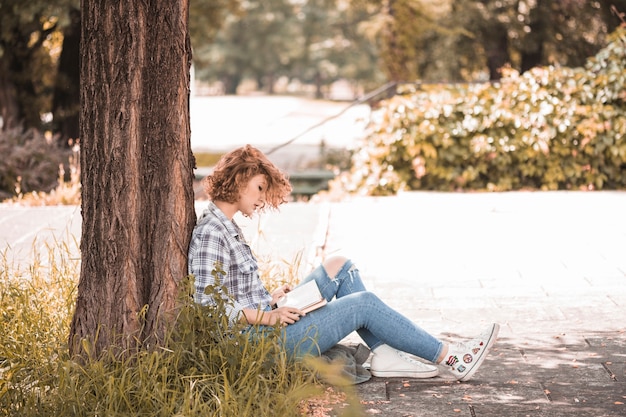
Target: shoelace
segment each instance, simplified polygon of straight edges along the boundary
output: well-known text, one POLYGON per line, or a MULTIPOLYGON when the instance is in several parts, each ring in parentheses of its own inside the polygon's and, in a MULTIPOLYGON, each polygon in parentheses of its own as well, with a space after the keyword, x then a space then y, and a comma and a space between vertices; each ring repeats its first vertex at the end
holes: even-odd
POLYGON ((414 364, 423 365, 422 362, 416 360, 411 357, 405 352, 401 351, 397 351, 397 354, 404 360, 410 363, 414 364))
POLYGON ((478 352, 474 352, 474 349, 478 348, 481 352, 487 344, 485 342, 486 338, 482 335, 478 337, 464 342, 459 342, 455 344, 453 349, 449 349, 456 354, 461 354, 470 353, 474 355, 478 354, 478 352))

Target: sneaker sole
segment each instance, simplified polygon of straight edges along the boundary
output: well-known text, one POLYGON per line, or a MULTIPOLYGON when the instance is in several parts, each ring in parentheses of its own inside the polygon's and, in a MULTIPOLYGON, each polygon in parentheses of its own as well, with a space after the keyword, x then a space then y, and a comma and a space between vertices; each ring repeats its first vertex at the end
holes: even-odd
POLYGON ((399 377, 421 379, 436 377, 439 373, 439 369, 435 368, 434 370, 430 371, 419 372, 387 371, 376 371, 370 370, 370 372, 373 376, 386 378, 391 377, 399 377))
POLYGON ((499 332, 500 327, 498 323, 494 323, 491 334, 486 344, 485 350, 484 348, 480 357, 476 359, 474 366, 462 377, 457 380, 462 382, 467 381, 471 378, 481 365, 484 360, 487 356, 487 355, 495 341, 499 332))

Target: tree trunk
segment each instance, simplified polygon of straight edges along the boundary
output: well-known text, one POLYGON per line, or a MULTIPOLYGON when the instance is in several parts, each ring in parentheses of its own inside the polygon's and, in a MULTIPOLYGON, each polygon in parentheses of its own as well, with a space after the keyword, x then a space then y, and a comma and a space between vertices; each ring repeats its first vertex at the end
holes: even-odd
POLYGON ((227 95, 237 95, 237 90, 241 82, 242 78, 239 74, 230 74, 232 75, 227 75, 223 77, 224 93, 227 95))
POLYGON ((501 69, 508 63, 510 63, 509 54, 509 44, 506 32, 506 28, 502 25, 494 25, 482 33, 483 45, 487 60, 487 64, 489 71, 489 79, 492 81, 498 80, 502 78, 501 69))
POLYGON ((52 108, 55 130, 59 135, 60 145, 69 146, 68 139, 79 139, 79 122, 80 100, 79 88, 80 82, 80 30, 81 26, 79 9, 71 8, 69 12, 70 24, 64 32, 63 46, 59 60, 57 75, 55 84, 52 108))
MULTIPOLYGON (((45 58, 44 42, 56 29, 56 24, 50 25, 45 25, 41 15, 36 13, 31 15, 32 20, 21 21, 23 15, 15 15, 8 11, 8 15, 0 16, 3 24, 8 22, 9 29, 2 28, 2 36, 0 36, 0 107, 3 120, 3 130, 9 130, 21 128, 27 130, 32 128, 41 130, 42 126, 41 114, 49 110, 47 86, 44 75, 48 71, 53 72, 53 66, 49 65, 50 60, 45 58), (10 21, 15 19, 20 20, 19 24, 10 21)), ((14 6, 13 13, 20 10, 18 6, 14 6)), ((10 10, 11 6, 6 7, 10 10)))
POLYGON ((87 345, 95 357, 110 346, 120 348, 149 347, 160 341, 175 306, 178 283, 186 276, 188 243, 195 220, 193 188, 193 157, 190 146, 189 101, 189 75, 191 52, 188 30, 188 0, 149 0, 143 1, 83 0, 81 6, 82 33, 81 52, 81 119, 80 123, 82 204, 81 268, 76 309, 70 329, 69 343, 71 355, 84 354, 87 345))
POLYGON ((520 52, 520 72, 523 73, 541 65, 549 63, 544 58, 544 42, 550 39, 549 28, 551 24, 549 20, 550 12, 552 12, 551 3, 542 2, 538 2, 536 6, 530 11, 529 18, 530 21, 528 25, 530 32, 526 35, 523 46, 520 52))
POLYGON ((2 117, 2 131, 9 131, 21 127, 19 106, 17 98, 17 92, 15 86, 9 76, 9 71, 6 64, 0 56, 0 117, 2 117))

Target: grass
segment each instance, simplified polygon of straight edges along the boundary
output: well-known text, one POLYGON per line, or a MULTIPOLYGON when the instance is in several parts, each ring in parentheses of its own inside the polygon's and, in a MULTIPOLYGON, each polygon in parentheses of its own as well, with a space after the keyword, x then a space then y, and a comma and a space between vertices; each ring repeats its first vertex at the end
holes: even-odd
POLYGON ((195 152, 194 151, 194 155, 196 162, 196 167, 211 167, 215 165, 219 160, 223 154, 219 153, 195 152))
MULTIPOLYGON (((190 300, 191 279, 184 281, 180 296, 180 309, 175 323, 163 346, 155 349, 127 352, 123 355, 105 354, 103 358, 74 361, 68 357, 67 339, 75 300, 80 261, 71 255, 69 247, 60 241, 48 247, 46 257, 34 252, 31 264, 22 267, 11 262, 9 249, 4 249, 0 261, 0 416, 226 416, 328 416, 327 412, 349 416, 359 414, 359 405, 349 387, 333 388, 330 383, 344 384, 338 364, 329 365, 316 358, 300 362, 290 361, 279 347, 277 331, 260 340, 252 340, 237 330, 229 331, 224 314, 219 311, 196 305, 190 300)), ((269 282, 286 279, 294 265, 285 263, 290 270, 278 271, 275 266, 262 278, 269 282)))

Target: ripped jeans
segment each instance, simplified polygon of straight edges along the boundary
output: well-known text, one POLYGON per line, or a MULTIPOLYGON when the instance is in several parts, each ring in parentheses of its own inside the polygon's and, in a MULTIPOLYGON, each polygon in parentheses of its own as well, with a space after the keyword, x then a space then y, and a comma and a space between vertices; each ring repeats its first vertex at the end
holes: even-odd
POLYGON ((442 342, 387 305, 373 293, 366 290, 358 270, 352 262, 348 259, 334 279, 330 279, 322 265, 318 267, 302 282, 316 280, 322 294, 329 302, 326 306, 308 313, 298 321, 283 328, 284 345, 288 352, 298 358, 307 354, 318 355, 332 347, 355 330, 371 350, 383 343, 397 349, 417 356, 435 363, 443 348, 442 342))

